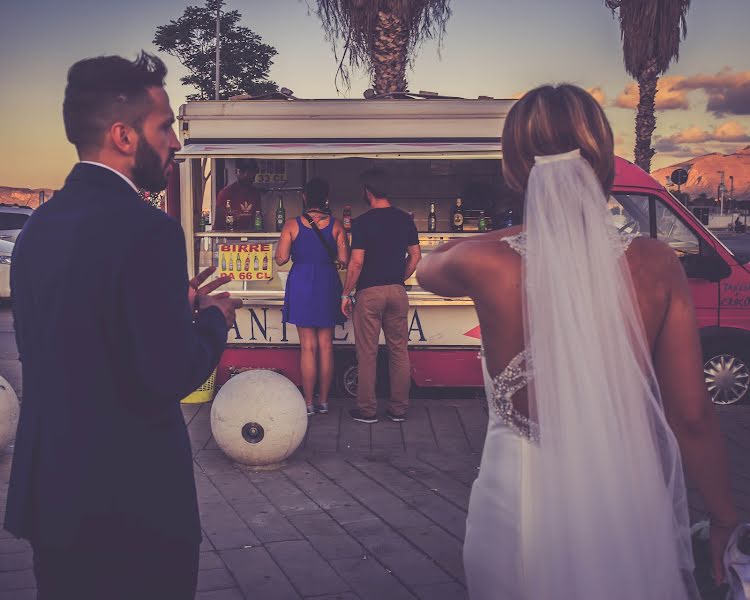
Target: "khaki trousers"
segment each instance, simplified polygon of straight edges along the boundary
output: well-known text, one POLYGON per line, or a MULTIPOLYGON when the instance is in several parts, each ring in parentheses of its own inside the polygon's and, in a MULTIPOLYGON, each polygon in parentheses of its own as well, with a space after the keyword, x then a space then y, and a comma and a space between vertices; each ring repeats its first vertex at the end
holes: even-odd
POLYGON ((410 382, 410 363, 408 353, 408 313, 409 303, 404 286, 395 284, 367 288, 357 292, 353 316, 358 367, 358 391, 357 402, 359 410, 366 416, 376 415, 377 403, 375 392, 377 359, 379 336, 382 328, 388 350, 391 396, 388 408, 393 414, 404 415, 408 409, 410 382))

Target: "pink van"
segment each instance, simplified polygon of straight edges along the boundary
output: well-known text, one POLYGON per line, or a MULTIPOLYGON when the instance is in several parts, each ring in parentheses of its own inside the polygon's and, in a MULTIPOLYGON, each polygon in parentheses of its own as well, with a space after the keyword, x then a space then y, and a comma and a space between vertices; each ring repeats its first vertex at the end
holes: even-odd
MULTIPOLYGON (((620 231, 660 239, 674 248, 686 270, 695 303, 704 353, 706 383, 714 403, 733 404, 747 399, 750 382, 750 270, 685 207, 662 186, 637 166, 617 157, 615 179, 609 206, 620 231)), ((410 296, 410 352, 413 383, 420 388, 445 387, 483 387, 478 351, 480 334, 475 312, 469 300, 422 299, 410 296)), ((238 323, 222 359, 216 381, 221 385, 234 373, 249 368, 269 368, 278 370, 300 386, 299 345, 289 337, 294 333, 277 323, 272 336, 270 320, 279 309, 280 300, 238 310, 238 323), (248 321, 244 326, 241 317, 248 321)), ((348 330, 336 331, 336 389, 343 395, 356 396, 357 368, 353 345, 353 332, 348 330)), ((387 361, 381 360, 379 370, 380 393, 387 393, 387 361)), ((421 235, 422 244, 429 243, 429 236, 421 235)))
POLYGON ((699 324, 705 363, 705 379, 713 401, 718 404, 734 404, 747 398, 750 379, 750 273, 746 264, 742 264, 726 246, 720 241, 683 205, 645 172, 628 161, 618 158, 611 205, 618 225, 622 230, 659 239, 673 247, 678 254, 688 276, 699 324))

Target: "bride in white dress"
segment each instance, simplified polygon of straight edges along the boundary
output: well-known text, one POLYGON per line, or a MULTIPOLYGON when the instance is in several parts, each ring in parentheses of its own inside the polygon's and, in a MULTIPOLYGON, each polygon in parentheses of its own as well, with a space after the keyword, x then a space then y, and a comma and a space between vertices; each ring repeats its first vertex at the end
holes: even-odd
POLYGON ((679 600, 699 597, 691 575, 693 567, 682 462, 710 512, 714 575, 722 579, 721 556, 737 519, 729 491, 726 455, 718 424, 704 384, 697 328, 685 274, 673 250, 654 239, 625 237, 615 228, 605 202, 614 177, 613 135, 602 109, 588 93, 575 86, 541 87, 526 94, 509 113, 502 136, 505 183, 525 195, 524 226, 446 243, 421 262, 418 275, 421 286, 443 296, 469 296, 474 300, 481 327, 489 425, 479 475, 472 488, 464 550, 467 583, 471 600, 679 600))

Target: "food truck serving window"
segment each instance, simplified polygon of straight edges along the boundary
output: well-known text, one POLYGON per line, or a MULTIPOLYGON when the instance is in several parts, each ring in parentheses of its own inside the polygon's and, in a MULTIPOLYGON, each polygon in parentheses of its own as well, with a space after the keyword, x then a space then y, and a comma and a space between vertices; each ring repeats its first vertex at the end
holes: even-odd
MULTIPOLYGON (((368 169, 383 168, 388 176, 390 198, 395 206, 411 214, 420 236, 424 254, 456 236, 507 225, 519 213, 520 200, 503 183, 501 161, 491 152, 469 157, 452 152, 447 155, 407 155, 315 157, 308 154, 298 158, 269 154, 267 145, 262 156, 232 156, 227 145, 202 144, 199 149, 204 154, 191 156, 196 149, 188 146, 183 180, 187 185, 182 194, 192 197, 192 223, 185 223, 193 231, 192 264, 195 271, 211 266, 217 267, 217 273, 229 274, 233 280, 225 289, 251 296, 282 297, 291 263, 279 266, 273 260, 280 230, 284 223, 300 216, 303 211, 303 191, 306 183, 315 178, 322 178, 329 184, 328 207, 332 215, 346 224, 367 210, 359 175, 368 169)), ((416 280, 413 276, 406 284, 412 293, 421 293, 416 280)), ((429 148, 440 147, 430 141, 429 148)), ((367 144, 370 153, 374 144, 367 144)))

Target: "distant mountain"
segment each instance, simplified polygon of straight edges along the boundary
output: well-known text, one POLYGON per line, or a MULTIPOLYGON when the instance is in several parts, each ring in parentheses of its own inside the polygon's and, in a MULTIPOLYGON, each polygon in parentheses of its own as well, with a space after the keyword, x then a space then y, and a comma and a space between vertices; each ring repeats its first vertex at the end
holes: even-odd
POLYGON ((18 204, 24 206, 28 206, 35 209, 39 203, 39 193, 45 191, 45 199, 49 200, 54 190, 47 188, 41 188, 35 189, 0 186, 0 203, 5 204, 18 204))
POLYGON ((742 200, 750 200, 750 145, 733 154, 725 155, 717 153, 708 154, 684 161, 655 171, 650 174, 660 183, 664 184, 665 180, 676 168, 684 168, 688 173, 688 182, 680 188, 694 198, 703 192, 709 197, 715 198, 721 178, 719 171, 723 171, 725 175, 725 184, 728 191, 730 187, 730 176, 734 176, 734 198, 742 200))

